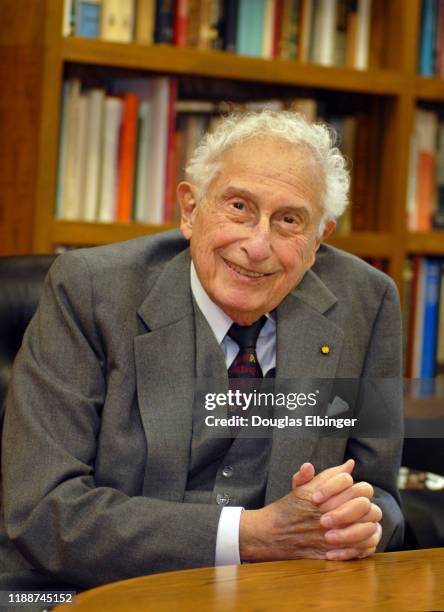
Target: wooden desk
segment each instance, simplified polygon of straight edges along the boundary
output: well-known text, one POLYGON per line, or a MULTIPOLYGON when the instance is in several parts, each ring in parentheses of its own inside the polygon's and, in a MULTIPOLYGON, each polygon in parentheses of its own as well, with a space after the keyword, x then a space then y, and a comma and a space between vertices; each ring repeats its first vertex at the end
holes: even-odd
POLYGON ((428 550, 378 554, 371 558, 359 561, 343 562, 304 560, 209 568, 152 575, 115 583, 87 591, 77 597, 75 606, 58 606, 57 610, 122 612, 147 610, 177 612, 225 612, 240 611, 257 612, 289 610, 391 610, 399 612, 405 610, 444 610, 444 548, 428 550))

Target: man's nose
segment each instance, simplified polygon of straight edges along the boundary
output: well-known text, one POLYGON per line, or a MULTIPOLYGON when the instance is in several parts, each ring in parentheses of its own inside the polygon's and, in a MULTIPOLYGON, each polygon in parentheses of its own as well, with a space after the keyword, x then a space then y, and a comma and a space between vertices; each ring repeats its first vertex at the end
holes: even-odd
POLYGON ((272 253, 270 228, 267 222, 256 225, 250 229, 250 234, 243 244, 243 247, 251 261, 262 261, 267 259, 272 253))

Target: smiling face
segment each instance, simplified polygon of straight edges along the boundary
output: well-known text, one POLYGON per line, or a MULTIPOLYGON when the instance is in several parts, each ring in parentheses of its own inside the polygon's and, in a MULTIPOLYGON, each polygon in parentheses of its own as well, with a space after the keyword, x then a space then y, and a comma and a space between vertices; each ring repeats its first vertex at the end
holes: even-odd
MULTIPOLYGON (((181 231, 190 242, 191 255, 199 278, 210 299, 238 324, 247 325, 274 309, 301 280, 305 273, 314 263, 316 250, 319 246, 318 229, 322 214, 320 200, 323 187, 323 174, 306 147, 296 147, 281 139, 255 138, 236 145, 224 155, 220 171, 210 185, 202 201, 197 205, 195 188, 188 183, 181 183, 178 188, 178 195, 182 210, 181 231)), ((334 225, 333 220, 327 226, 324 236, 332 232, 334 225)))

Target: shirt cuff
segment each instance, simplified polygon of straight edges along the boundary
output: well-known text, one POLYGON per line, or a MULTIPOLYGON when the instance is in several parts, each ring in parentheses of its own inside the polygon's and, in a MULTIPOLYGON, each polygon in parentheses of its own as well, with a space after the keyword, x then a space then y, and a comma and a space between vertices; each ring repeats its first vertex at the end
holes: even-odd
POLYGON ((240 517, 244 507, 230 507, 226 506, 222 510, 219 521, 216 541, 215 566, 240 564, 239 541, 239 537, 240 517))

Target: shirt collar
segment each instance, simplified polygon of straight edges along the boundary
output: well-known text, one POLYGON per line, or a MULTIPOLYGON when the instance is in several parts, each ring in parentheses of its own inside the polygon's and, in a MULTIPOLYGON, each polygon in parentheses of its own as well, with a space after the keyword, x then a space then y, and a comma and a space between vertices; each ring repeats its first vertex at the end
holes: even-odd
MULTIPOLYGON (((192 294, 198 306, 211 328, 218 342, 221 344, 224 338, 232 324, 233 320, 218 306, 212 301, 204 289, 199 279, 193 262, 191 260, 190 279, 192 294)), ((266 314, 267 318, 273 323, 275 323, 273 316, 266 314)))

